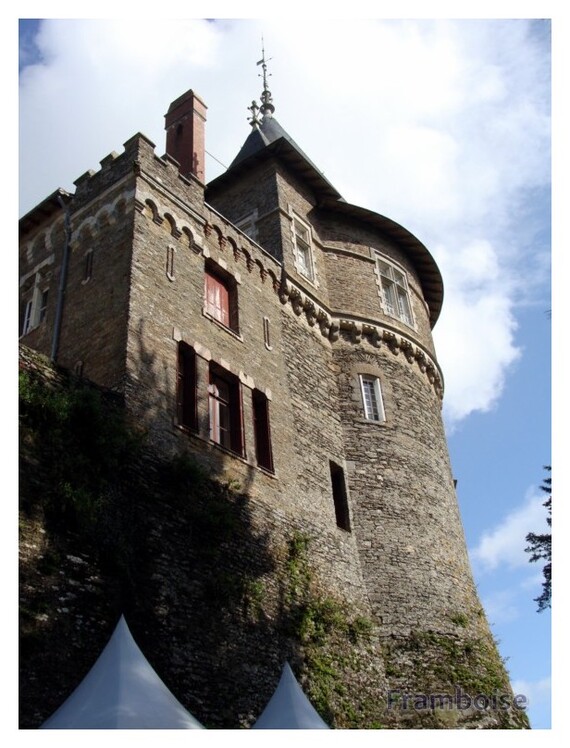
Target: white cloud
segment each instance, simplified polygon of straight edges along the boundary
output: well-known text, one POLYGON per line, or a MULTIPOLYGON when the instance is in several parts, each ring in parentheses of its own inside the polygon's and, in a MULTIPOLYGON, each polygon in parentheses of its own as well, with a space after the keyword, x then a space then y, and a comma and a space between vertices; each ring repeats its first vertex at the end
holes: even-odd
POLYGON ((500 396, 508 370, 519 358, 520 352, 515 343, 516 323, 514 312, 512 281, 506 271, 501 270, 498 253, 487 239, 474 239, 469 243, 457 246, 452 252, 447 246, 438 246, 434 252, 448 282, 448 291, 445 301, 445 312, 435 331, 435 341, 446 379, 446 396, 444 402, 444 412, 449 428, 475 410, 486 411, 492 408, 500 396))
MULTIPOLYGON (((516 310, 522 289, 527 289, 535 267, 544 266, 544 248, 537 246, 536 233, 549 218, 536 213, 536 190, 547 184, 549 175, 548 48, 545 23, 528 21, 454 21, 306 20, 282 19, 234 21, 173 20, 133 21, 53 20, 44 24, 38 40, 44 61, 24 71, 20 81, 21 203, 23 213, 59 186, 72 190, 75 179, 140 130, 164 151, 163 115, 171 101, 192 86, 208 104, 207 150, 223 163, 230 163, 249 132, 247 105, 260 94, 260 38, 264 35, 278 120, 349 202, 362 205, 402 223, 429 247, 440 265, 445 282, 445 303, 435 337, 446 383, 445 412, 449 427, 473 412, 491 409, 501 395, 506 376, 518 357, 516 310)), ((208 158, 209 179, 222 169, 208 158)))
POLYGON ((529 706, 535 707, 540 704, 545 704, 549 703, 551 696, 551 677, 545 677, 534 681, 518 679, 512 681, 512 687, 514 695, 521 694, 526 695, 529 706))
POLYGON ((529 532, 539 533, 548 531, 548 526, 546 522, 547 513, 543 505, 545 498, 544 494, 534 488, 529 491, 523 504, 509 514, 494 527, 484 532, 475 548, 470 551, 470 557, 476 569, 485 572, 506 567, 511 569, 528 566, 530 556, 524 550, 527 545, 525 538, 529 532))
POLYGON ((482 603, 486 613, 487 618, 492 625, 508 623, 518 619, 521 613, 517 597, 517 590, 512 588, 493 591, 482 599, 482 603))

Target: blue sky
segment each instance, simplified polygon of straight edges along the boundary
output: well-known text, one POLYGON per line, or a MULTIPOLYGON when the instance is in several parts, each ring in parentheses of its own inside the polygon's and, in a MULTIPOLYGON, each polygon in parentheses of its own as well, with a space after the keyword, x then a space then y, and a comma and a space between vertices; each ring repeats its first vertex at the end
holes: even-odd
POLYGON ((170 101, 192 86, 207 103, 207 180, 214 178, 234 157, 249 131, 246 108, 262 91, 256 63, 264 34, 277 119, 347 200, 397 220, 425 243, 440 266, 446 286, 443 313, 433 332, 446 383, 444 415, 463 522, 479 592, 517 692, 528 694, 533 728, 550 727, 550 611, 538 615, 533 599, 541 592, 541 568, 524 553, 526 532, 543 530, 546 515, 539 487, 551 462, 550 345, 550 22, 542 20, 429 20, 289 19, 189 21, 145 20, 136 21, 72 19, 22 24, 20 39, 20 215, 58 187, 73 191, 73 181, 140 130, 152 139, 160 156, 164 151, 163 116, 170 101))

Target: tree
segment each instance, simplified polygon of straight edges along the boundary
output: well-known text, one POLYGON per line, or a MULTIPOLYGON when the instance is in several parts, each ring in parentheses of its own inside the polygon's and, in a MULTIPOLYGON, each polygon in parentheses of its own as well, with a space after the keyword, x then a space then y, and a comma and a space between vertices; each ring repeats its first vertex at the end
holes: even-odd
MULTIPOLYGON (((547 608, 551 608, 551 532, 541 534, 531 533, 526 535, 526 540, 529 545, 524 551, 531 553, 530 562, 535 562, 544 559, 546 562, 543 568, 544 581, 541 595, 534 601, 538 603, 538 612, 542 612, 547 608)), ((543 504, 548 513, 547 522, 549 527, 551 527, 551 478, 550 475, 542 481, 541 490, 548 494, 548 498, 543 504)), ((545 469, 550 473, 551 467, 545 465, 545 469)))

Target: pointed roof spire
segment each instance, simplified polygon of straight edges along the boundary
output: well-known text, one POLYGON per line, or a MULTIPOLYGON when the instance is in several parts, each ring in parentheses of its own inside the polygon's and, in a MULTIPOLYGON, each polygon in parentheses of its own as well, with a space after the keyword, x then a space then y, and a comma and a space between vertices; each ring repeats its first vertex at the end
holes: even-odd
POLYGON ((268 88, 267 79, 272 75, 267 73, 267 62, 273 58, 265 59, 264 41, 262 36, 262 59, 256 63, 262 66, 262 73, 259 77, 263 77, 263 91, 261 95, 261 105, 260 110, 263 116, 271 116, 275 110, 275 108, 272 102, 272 96, 268 88))

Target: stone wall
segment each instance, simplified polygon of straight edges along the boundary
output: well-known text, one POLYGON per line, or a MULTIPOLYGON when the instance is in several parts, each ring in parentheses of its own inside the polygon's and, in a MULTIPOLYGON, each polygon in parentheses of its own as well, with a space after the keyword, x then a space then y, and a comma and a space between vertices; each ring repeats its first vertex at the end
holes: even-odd
MULTIPOLYGON (((61 364, 122 394, 129 426, 144 438, 144 452, 118 481, 115 507, 128 507, 130 522, 113 528, 137 563, 110 567, 111 585, 137 640, 161 676, 197 717, 215 726, 249 724, 273 688, 284 656, 291 657, 311 694, 335 726, 448 726, 435 711, 403 716, 386 710, 382 700, 386 687, 508 689, 508 681, 482 613, 470 573, 441 418, 442 386, 419 276, 404 249, 374 225, 318 208, 314 195, 287 169, 271 159, 215 200, 216 210, 205 203, 202 184, 180 176, 174 162, 156 157, 151 143, 138 135, 125 144, 125 153, 104 158, 100 171, 80 177, 71 211, 71 251, 59 355, 61 364), (237 381, 243 437, 239 450, 222 446, 211 439, 209 419, 211 373, 217 366, 237 381), (415 323, 413 327, 383 311, 374 252, 379 250, 407 271, 415 323), (212 317, 203 303, 206 271, 223 277, 239 310, 239 324, 224 325, 212 317), (196 422, 180 422, 178 350, 183 343, 195 352, 196 422), (295 269, 291 229, 292 211, 312 225, 315 278, 312 284, 295 269), (255 446, 253 390, 267 398, 274 469, 258 465, 255 446), (387 418, 375 423, 365 417, 358 374, 378 377, 387 418), (251 207, 258 207, 259 231, 268 248, 248 238, 218 212, 222 207, 236 221, 251 207), (346 498, 332 484, 341 475, 346 498), (347 519, 339 520, 339 504, 345 500, 347 519), (86 259, 92 251, 91 275, 86 278, 86 259)), ((60 215, 49 230, 37 229, 22 242, 26 275, 48 258, 54 282, 60 271, 65 226, 60 215)), ((45 352, 54 313, 50 306, 45 323, 26 337, 45 352)), ((40 542, 30 560, 34 587, 45 549, 40 542)), ((78 545, 53 535, 66 556, 79 557, 78 545)), ((484 715, 485 726, 506 725, 511 713, 484 715)), ((481 715, 454 713, 456 721, 476 724, 481 715)), ((101 560, 94 540, 87 553, 95 568, 101 560)), ((71 625, 82 642, 81 615, 71 625)))
MULTIPOLYGON (((124 614, 136 641, 155 670, 184 706, 208 727, 236 728, 250 725, 259 715, 276 687, 284 661, 289 661, 323 718, 336 727, 369 727, 382 721, 381 695, 386 688, 380 651, 368 608, 348 559, 342 537, 331 528, 328 532, 308 516, 293 516, 261 497, 251 497, 235 479, 230 483, 187 458, 168 460, 144 443, 110 473, 95 495, 87 496, 81 488, 81 473, 100 468, 90 464, 88 447, 79 437, 72 455, 59 452, 74 433, 76 393, 95 390, 28 350, 22 349, 22 455, 20 604, 21 608, 21 728, 38 728, 80 682, 102 650, 120 614, 124 614), (62 403, 68 392, 72 396, 52 434, 44 414, 62 403), (59 501, 55 474, 67 484, 66 498, 59 501)), ((84 431, 99 444, 107 442, 107 409, 117 405, 102 392, 97 406, 104 416, 84 425, 84 431)))

